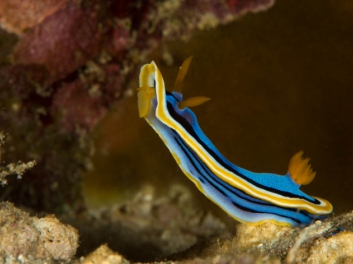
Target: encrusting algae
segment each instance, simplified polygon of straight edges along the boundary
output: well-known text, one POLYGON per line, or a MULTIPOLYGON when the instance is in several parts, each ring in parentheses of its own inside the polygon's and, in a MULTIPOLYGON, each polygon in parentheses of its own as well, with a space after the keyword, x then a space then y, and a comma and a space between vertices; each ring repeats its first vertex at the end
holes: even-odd
MULTIPOLYGON (((20 161, 16 162, 18 163, 11 163, 5 166, 0 166, 0 184, 3 185, 7 184, 7 182, 8 182, 6 178, 10 175, 17 175, 18 180, 19 178, 20 180, 25 171, 34 167, 36 163, 35 161, 30 161, 26 163, 24 163, 20 161)), ((1 158, 2 156, 2 145, 3 145, 5 141, 5 137, 3 132, 1 130, 0 133, 0 165, 2 162, 1 158)))

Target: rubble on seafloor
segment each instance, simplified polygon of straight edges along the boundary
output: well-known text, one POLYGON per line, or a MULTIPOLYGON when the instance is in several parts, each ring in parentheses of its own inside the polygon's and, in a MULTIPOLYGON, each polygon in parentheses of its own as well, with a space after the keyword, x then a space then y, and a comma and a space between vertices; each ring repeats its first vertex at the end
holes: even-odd
POLYGON ((62 221, 71 225, 62 224, 55 216, 33 217, 10 204, 5 202, 0 204, 0 232, 1 238, 0 263, 55 263, 62 261, 73 263, 164 263, 285 263, 353 263, 353 237, 352 226, 353 212, 323 221, 318 221, 307 227, 301 228, 283 227, 268 223, 256 226, 244 224, 238 224, 234 235, 222 221, 210 213, 196 210, 192 203, 192 198, 186 188, 176 185, 171 188, 168 196, 155 196, 152 186, 146 186, 132 199, 123 203, 97 210, 93 210, 72 218, 64 217, 62 221))
MULTIPOLYGON (((65 224, 53 215, 49 215, 39 218, 17 208, 9 202, 0 202, 0 263, 56 263, 60 262, 83 263, 134 263, 143 262, 166 263, 299 263, 307 262, 316 263, 353 263, 353 235, 352 228, 353 212, 322 221, 318 221, 305 228, 280 227, 270 223, 258 225, 237 224, 236 233, 232 232, 227 225, 211 213, 198 210, 188 189, 179 185, 172 185, 165 196, 156 196, 154 187, 147 185, 130 200, 108 207, 96 210, 87 210, 78 214, 64 215, 60 218, 65 224)), ((0 167, 0 175, 4 175, 1 182, 6 183, 6 178, 13 174, 23 173, 30 168, 18 163, 11 172, 5 167, 0 167)))
POLYGON ((55 216, 51 215, 41 218, 28 216, 29 214, 13 206, 13 204, 6 202, 1 202, 0 207, 0 263, 44 263, 55 260, 67 261, 73 258, 76 252, 78 245, 78 235, 77 230, 69 225, 62 224, 55 216))
POLYGON ((132 200, 113 206, 90 212, 90 218, 86 215, 79 217, 72 224, 77 227, 81 236, 81 245, 86 251, 78 250, 84 254, 88 249, 92 250, 102 244, 107 243, 109 247, 123 255, 132 261, 152 261, 170 258, 195 246, 203 243, 212 239, 229 237, 230 233, 226 225, 219 219, 209 212, 204 212, 194 209, 191 195, 189 191, 180 185, 173 185, 170 189, 167 196, 156 196, 153 186, 146 186, 139 192, 135 196, 132 200), (107 236, 113 238, 107 241, 107 236), (92 237, 95 242, 93 245, 92 241, 92 237))

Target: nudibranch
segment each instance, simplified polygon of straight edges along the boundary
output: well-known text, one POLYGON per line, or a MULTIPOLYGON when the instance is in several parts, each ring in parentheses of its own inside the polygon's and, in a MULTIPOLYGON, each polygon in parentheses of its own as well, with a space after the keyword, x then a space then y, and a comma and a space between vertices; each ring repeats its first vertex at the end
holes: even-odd
POLYGON ((316 219, 322 219, 332 212, 333 207, 329 202, 321 198, 310 196, 300 190, 300 186, 310 183, 315 175, 309 164, 309 159, 302 159, 302 150, 291 158, 287 175, 280 175, 269 173, 255 173, 239 167, 233 164, 224 157, 202 131, 195 115, 189 108, 202 104, 210 99, 205 97, 194 97, 182 100, 182 84, 191 62, 191 56, 181 66, 172 92, 166 91, 163 78, 158 68, 154 62, 142 66, 139 77, 138 100, 139 117, 144 118, 160 137, 166 145, 184 174, 192 181, 203 194, 215 203, 236 220, 250 224, 260 224, 266 222, 272 222, 278 225, 296 226, 309 224, 316 219))

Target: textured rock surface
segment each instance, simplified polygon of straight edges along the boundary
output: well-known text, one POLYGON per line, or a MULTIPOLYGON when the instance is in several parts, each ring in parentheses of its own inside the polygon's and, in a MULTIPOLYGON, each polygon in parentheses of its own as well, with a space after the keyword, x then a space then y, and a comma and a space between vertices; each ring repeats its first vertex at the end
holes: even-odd
POLYGON ((82 257, 80 260, 80 263, 87 264, 103 263, 110 264, 126 264, 131 263, 125 259, 120 255, 114 252, 105 245, 102 245, 86 257, 82 257))
POLYGON ((47 216, 42 218, 30 217, 28 213, 22 211, 11 204, 3 201, 0 205, 0 263, 15 261, 26 263, 37 261, 48 262, 55 260, 67 261, 73 258, 76 252, 78 245, 78 234, 75 228, 61 223, 55 216, 47 216))
MULTIPOLYGON (((311 248, 309 254, 309 258, 302 260, 308 263, 316 264, 323 263, 353 263, 353 232, 343 232, 327 239, 322 238, 322 239, 317 240, 311 248)), ((296 262, 300 262, 299 260, 296 262)))
MULTIPOLYGON (((284 263, 288 264, 311 263, 352 263, 353 258, 352 251, 353 233, 349 226, 352 221, 352 217, 353 213, 349 213, 324 222, 319 221, 305 228, 295 228, 281 227, 268 223, 258 226, 251 226, 239 223, 236 234, 232 237, 226 237, 215 239, 208 239, 207 243, 197 244, 182 254, 172 255, 162 259, 168 259, 156 263, 245 263, 249 264, 256 263, 277 264, 284 263), (337 226, 345 226, 345 231, 337 233, 337 226)), ((113 252, 104 245, 92 253, 86 258, 82 258, 81 261, 87 261, 91 259, 108 261, 105 263, 128 263, 128 260, 134 263, 128 256, 123 257, 117 253, 113 252)), ((183 241, 181 237, 170 238, 169 244, 173 239, 183 241)), ((145 230, 141 232, 142 236, 147 231, 149 226, 145 226, 145 230)), ((149 231, 154 233, 153 228, 149 231)), ((159 247, 162 245, 154 244, 159 247)))
POLYGON ((77 217, 70 221, 79 228, 81 235, 81 247, 91 248, 92 252, 79 252, 74 259, 78 243, 78 235, 76 229, 68 225, 63 224, 52 215, 41 218, 31 217, 26 213, 5 202, 0 204, 0 263, 55 263, 55 261, 71 261, 75 263, 136 263, 140 261, 155 261, 155 263, 266 263, 286 263, 290 264, 303 263, 351 263, 353 259, 353 233, 351 227, 353 212, 330 219, 324 222, 319 221, 305 228, 295 228, 281 227, 268 223, 258 226, 239 224, 236 232, 233 236, 220 220, 208 213, 191 210, 192 202, 186 190, 177 186, 172 188, 168 197, 156 197, 151 188, 147 186, 130 201, 114 206, 77 217), (345 231, 336 228, 341 226, 345 231))

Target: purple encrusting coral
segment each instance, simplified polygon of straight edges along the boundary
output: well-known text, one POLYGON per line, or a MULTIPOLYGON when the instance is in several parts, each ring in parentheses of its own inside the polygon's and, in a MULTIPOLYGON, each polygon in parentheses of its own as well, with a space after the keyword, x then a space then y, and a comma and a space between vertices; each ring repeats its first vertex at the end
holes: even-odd
POLYGON ((10 61, 0 57, 0 63, 6 62, 8 66, 1 68, 0 96, 4 109, 1 129, 8 133, 6 159, 35 159, 38 165, 29 172, 21 183, 11 185, 10 189, 1 189, 1 197, 36 209, 55 212, 69 208, 77 209, 84 205, 81 201, 80 183, 82 171, 90 166, 89 159, 92 152, 88 137, 89 133, 117 99, 121 97, 129 80, 135 73, 136 67, 141 61, 145 61, 148 53, 162 41, 189 38, 194 29, 210 28, 227 23, 248 12, 255 12, 264 10, 273 4, 273 0, 175 1, 176 0, 120 1, 88 0, 84 1, 66 0, 42 0, 31 3, 19 0, 5 0, 0 2, 0 26, 10 33, 17 35, 18 41, 13 50, 8 50, 10 61), (9 151, 16 144, 16 151, 9 151))

